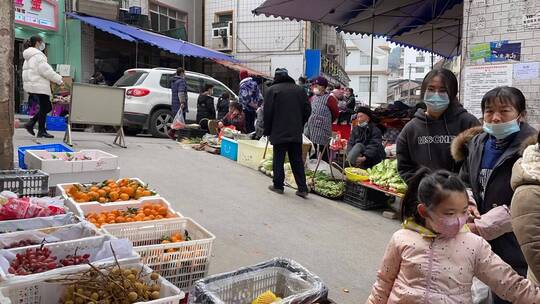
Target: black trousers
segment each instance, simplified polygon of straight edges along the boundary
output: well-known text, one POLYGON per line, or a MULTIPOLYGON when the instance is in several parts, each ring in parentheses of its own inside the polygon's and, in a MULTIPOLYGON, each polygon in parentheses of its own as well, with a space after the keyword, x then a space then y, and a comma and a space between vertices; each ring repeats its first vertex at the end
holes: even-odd
POLYGON ((273 167, 274 175, 273 179, 274 187, 278 189, 284 189, 284 184, 285 174, 284 167, 285 155, 288 154, 291 166, 299 191, 308 192, 305 175, 304 164, 302 158, 302 143, 286 143, 284 144, 279 144, 273 145, 273 167))
POLYGON ((252 111, 244 111, 245 116, 245 120, 246 132, 247 134, 251 133, 255 131, 255 127, 256 113, 252 111))
POLYGON ((42 94, 37 94, 29 93, 29 100, 39 101, 39 111, 31 119, 28 124, 32 128, 35 126, 36 122, 39 124, 38 129, 38 134, 46 133, 46 119, 47 115, 52 109, 52 105, 50 101, 50 96, 42 94))

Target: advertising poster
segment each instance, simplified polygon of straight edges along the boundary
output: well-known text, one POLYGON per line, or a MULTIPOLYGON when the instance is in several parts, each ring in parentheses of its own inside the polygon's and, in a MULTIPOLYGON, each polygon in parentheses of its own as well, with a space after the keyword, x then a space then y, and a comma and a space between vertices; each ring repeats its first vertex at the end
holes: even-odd
POLYGON ((491 57, 491 48, 490 43, 480 43, 482 44, 478 44, 471 46, 470 51, 470 59, 474 61, 489 58, 491 57))
POLYGON ((521 43, 510 43, 507 41, 497 41, 490 43, 491 53, 491 57, 485 62, 495 62, 516 61, 520 61, 521 57, 521 43))
POLYGON ((470 66, 465 68, 464 95, 463 103, 465 107, 469 112, 478 117, 482 117, 481 106, 481 101, 485 93, 494 88, 500 86, 512 86, 513 68, 513 64, 498 64, 496 65, 488 65, 470 66))

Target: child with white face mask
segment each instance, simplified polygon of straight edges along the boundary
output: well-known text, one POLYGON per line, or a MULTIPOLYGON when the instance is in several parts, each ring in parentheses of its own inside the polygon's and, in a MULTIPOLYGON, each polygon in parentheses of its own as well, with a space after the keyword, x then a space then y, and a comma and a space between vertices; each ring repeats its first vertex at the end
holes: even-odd
POLYGON ((418 171, 411 181, 408 192, 403 200, 402 214, 403 228, 394 234, 388 245, 371 294, 367 300, 368 304, 399 303, 472 303, 471 288, 474 276, 485 283, 501 298, 518 303, 534 303, 540 301, 540 289, 518 274, 498 256, 492 252, 489 243, 482 238, 470 232, 466 224, 469 217, 468 206, 468 196, 465 186, 458 177, 449 172, 440 170, 433 173, 424 168, 418 171))

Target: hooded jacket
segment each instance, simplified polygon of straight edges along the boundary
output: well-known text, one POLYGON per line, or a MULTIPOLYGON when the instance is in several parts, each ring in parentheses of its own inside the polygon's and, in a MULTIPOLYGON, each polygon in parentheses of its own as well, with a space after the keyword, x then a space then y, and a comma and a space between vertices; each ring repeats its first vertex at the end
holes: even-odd
POLYGON ((184 112, 189 112, 188 102, 187 87, 186 80, 182 77, 175 75, 172 79, 171 85, 172 101, 171 99, 172 105, 172 109, 173 113, 177 113, 180 108, 180 103, 185 101, 186 105, 184 109, 184 112), (181 93, 184 98, 184 101, 180 101, 180 95, 181 93))
POLYGON ((38 49, 33 47, 30 47, 24 50, 23 55, 24 60, 22 76, 23 78, 23 88, 27 93, 40 94, 51 96, 52 95, 50 83, 52 82, 57 84, 61 84, 63 80, 61 75, 55 72, 47 62, 47 58, 43 52, 38 49))
POLYGON ((523 152, 523 158, 517 161, 513 168, 511 185, 514 190, 511 207, 512 226, 515 234, 529 267, 528 278, 538 285, 540 276, 540 150, 538 145, 531 145, 523 152))
MULTIPOLYGON (((523 143, 526 143, 532 136, 537 134, 536 130, 526 123, 522 123, 519 131, 507 148, 497 161, 489 177, 484 193, 484 198, 481 194, 480 175, 484 146, 489 136, 480 128, 475 128, 464 132, 457 137, 452 144, 452 152, 453 156, 456 161, 464 161, 459 175, 462 181, 471 189, 480 214, 485 214, 492 209, 502 205, 506 205, 511 208, 512 197, 514 193, 511 187, 512 168, 516 162, 521 156, 523 149, 523 143)), ((518 242, 513 232, 509 232, 502 235, 489 241, 493 249, 493 251, 520 273, 524 275, 527 268, 527 264, 521 250, 518 242)))
POLYGON ((471 288, 474 275, 486 284, 501 298, 517 303, 539 303, 540 297, 540 290, 515 272, 511 267, 492 251, 487 241, 480 237, 468 231, 465 226, 454 238, 441 238, 426 228, 415 223, 410 223, 406 220, 404 224, 404 228, 394 233, 388 245, 378 272, 376 281, 366 304, 388 304, 392 303, 423 304, 469 304, 473 303, 471 288))
POLYGON ((303 133, 304 125, 307 121, 311 113, 311 108, 306 95, 302 87, 296 85, 294 80, 288 76, 276 77, 274 82, 266 92, 264 100, 263 112, 264 134, 270 137, 270 141, 273 145, 289 143, 297 143, 301 144, 303 141, 303 133))
POLYGON ((400 176, 407 182, 421 166, 427 167, 433 170, 444 169, 455 173, 459 172, 461 164, 453 160, 450 151, 450 145, 453 139, 463 131, 475 126, 480 125, 478 119, 466 111, 461 104, 456 102, 451 104, 439 119, 434 120, 427 116, 424 109, 418 109, 413 119, 408 123, 405 126, 398 137, 396 146, 398 169, 400 176))

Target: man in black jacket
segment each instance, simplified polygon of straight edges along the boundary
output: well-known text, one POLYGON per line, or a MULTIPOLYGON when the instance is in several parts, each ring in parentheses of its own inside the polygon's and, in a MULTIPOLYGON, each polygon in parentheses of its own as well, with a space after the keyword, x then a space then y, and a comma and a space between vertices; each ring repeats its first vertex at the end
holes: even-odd
POLYGON ((287 69, 276 69, 273 85, 266 91, 264 102, 264 135, 268 136, 273 146, 273 169, 274 173, 273 184, 268 188, 272 191, 281 194, 284 192, 284 182, 285 176, 284 167, 285 155, 288 154, 291 166, 298 188, 297 195, 306 199, 308 192, 302 156, 303 128, 311 113, 311 108, 306 95, 302 87, 296 85, 294 80, 289 76, 287 69))

